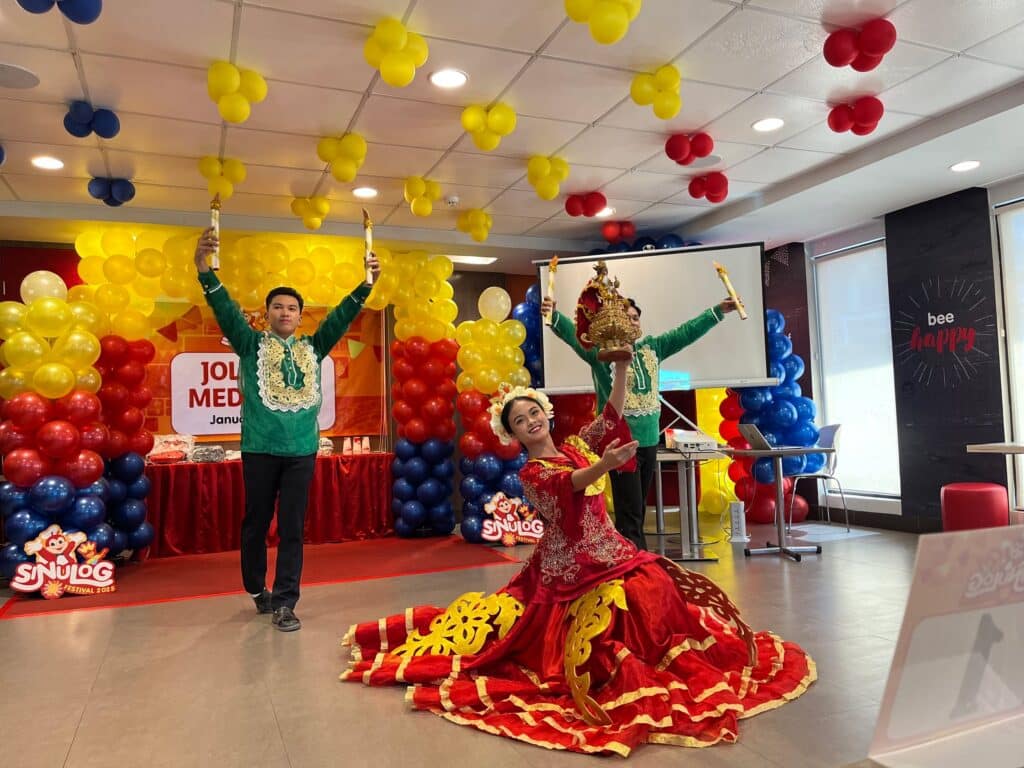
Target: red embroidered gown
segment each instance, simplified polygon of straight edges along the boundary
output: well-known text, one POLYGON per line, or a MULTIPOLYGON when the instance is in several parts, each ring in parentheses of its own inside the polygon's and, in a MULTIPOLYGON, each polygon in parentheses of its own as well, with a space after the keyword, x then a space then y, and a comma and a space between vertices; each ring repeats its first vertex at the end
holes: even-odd
POLYGON ((727 596, 708 579, 648 552, 641 552, 616 532, 607 515, 602 492, 605 477, 581 492, 572 491, 571 472, 589 466, 612 438, 630 439, 627 423, 609 406, 593 423, 559 449, 567 458, 533 459, 521 469, 525 495, 545 521, 545 534, 521 572, 494 595, 467 592, 447 608, 415 607, 400 614, 353 626, 342 643, 352 647, 349 668, 340 678, 372 685, 408 684, 406 699, 414 709, 430 711, 451 721, 548 748, 626 756, 641 743, 654 743, 701 747, 737 739, 737 720, 774 708, 801 695, 816 678, 815 662, 800 648, 768 632, 751 632, 727 596))

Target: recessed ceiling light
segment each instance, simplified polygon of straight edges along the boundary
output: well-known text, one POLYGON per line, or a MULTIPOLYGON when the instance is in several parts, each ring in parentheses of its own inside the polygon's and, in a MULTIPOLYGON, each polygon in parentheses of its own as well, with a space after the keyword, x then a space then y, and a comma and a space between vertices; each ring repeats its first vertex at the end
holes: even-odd
POLYGON ((44 170, 58 170, 64 168, 64 163, 60 160, 51 156, 38 156, 31 159, 31 164, 37 168, 44 170))
POLYGON ((755 131, 760 132, 770 132, 775 131, 784 126, 785 122, 781 118, 769 117, 755 122, 752 126, 755 131))
POLYGON ((38 76, 29 70, 16 65, 5 63, 0 63, 0 87, 14 89, 30 89, 36 87, 40 81, 38 76))
POLYGON ((962 161, 950 166, 950 170, 957 173, 967 172, 975 169, 980 166, 980 161, 969 160, 967 161, 962 161))
POLYGON ((365 186, 363 187, 358 187, 353 190, 353 195, 358 198, 365 199, 375 198, 378 194, 378 190, 372 187, 365 186))
POLYGON ((449 255, 448 258, 454 263, 473 265, 488 265, 494 263, 497 257, 468 256, 466 255, 449 255))
POLYGON ((453 89, 461 87, 468 81, 468 77, 466 73, 460 70, 452 68, 445 68, 432 73, 429 77, 430 82, 439 88, 448 89, 453 89))
POLYGON ((615 214, 615 209, 611 207, 605 207, 595 215, 600 218, 606 218, 611 216, 615 214))

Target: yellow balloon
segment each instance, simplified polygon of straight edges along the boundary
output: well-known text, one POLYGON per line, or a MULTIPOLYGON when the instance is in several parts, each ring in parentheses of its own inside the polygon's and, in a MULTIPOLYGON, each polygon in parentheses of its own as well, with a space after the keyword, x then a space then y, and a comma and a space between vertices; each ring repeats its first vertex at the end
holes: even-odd
POLYGON ((146 278, 144 277, 137 277, 128 287, 140 296, 151 299, 157 299, 162 296, 162 289, 159 277, 146 278))
POLYGON ((375 37, 371 36, 365 41, 363 52, 365 61, 374 69, 379 69, 382 60, 386 52, 375 37))
POLYGON ((130 341, 146 338, 151 334, 151 328, 146 316, 137 310, 129 308, 121 311, 114 316, 111 323, 113 332, 130 341))
POLYGON ((335 285, 344 290, 350 291, 363 281, 365 274, 363 270, 349 263, 340 263, 331 268, 330 273, 330 279, 335 285))
POLYGON ((29 371, 12 367, 6 367, 0 371, 0 398, 7 400, 23 392, 31 390, 32 373, 29 371))
POLYGON ((420 323, 419 334, 428 341, 432 343, 441 340, 445 335, 446 324, 436 319, 428 318, 420 323))
POLYGON ((134 238, 130 232, 122 229, 108 229, 101 234, 101 245, 103 252, 107 257, 116 253, 125 254, 130 254, 134 252, 134 238))
POLYGON ((426 182, 422 177, 416 176, 407 177, 404 183, 403 192, 404 198, 406 202, 411 204, 414 200, 425 195, 426 191, 426 182))
POLYGON ((76 237, 75 244, 76 253, 82 258, 86 258, 92 256, 102 256, 102 248, 100 234, 97 230, 85 230, 76 237))
POLYGON ((565 9, 568 16, 574 21, 581 23, 587 22, 593 10, 595 4, 595 0, 565 0, 565 9))
POLYGON ((559 195, 560 189, 560 184, 554 176, 549 176, 540 180, 535 187, 535 191, 540 198, 544 200, 553 200, 559 195))
POLYGON ((517 348, 525 341, 527 334, 525 327, 520 321, 509 319, 500 323, 500 336, 502 343, 512 347, 517 348))
POLYGON ((77 285, 69 288, 67 299, 69 303, 80 302, 92 302, 95 292, 95 285, 77 285))
POLYGON ((456 318, 458 314, 458 308, 455 302, 449 299, 442 299, 432 303, 432 316, 439 320, 446 325, 452 323, 456 318))
POLYGON ((216 156, 203 156, 198 163, 198 168, 201 175, 208 180, 221 176, 223 171, 223 167, 221 162, 216 156))
POLYGON ((387 297, 381 293, 375 293, 371 292, 371 293, 364 302, 364 307, 371 310, 378 311, 384 309, 388 303, 387 297))
POLYGON ((80 260, 76 268, 79 277, 88 284, 97 285, 104 283, 107 279, 104 272, 104 268, 105 260, 98 256, 90 256, 80 260))
POLYGON ((163 248, 163 252, 169 265, 173 267, 184 268, 193 262, 195 249, 197 242, 197 238, 193 236, 178 236, 170 238, 166 241, 163 248))
POLYGON ((5 358, 10 366, 31 371, 38 367, 51 350, 50 345, 45 339, 29 331, 19 331, 9 337, 3 346, 5 358))
POLYGON ((341 153, 355 160, 361 165, 366 156, 368 149, 365 138, 359 133, 350 132, 341 137, 339 144, 341 153))
POLYGON ((299 258, 291 261, 287 268, 287 274, 290 280, 297 286, 305 286, 312 282, 316 277, 317 272, 315 267, 309 259, 303 258, 299 258))
POLYGON ((331 163, 331 175, 338 181, 345 183, 353 181, 358 173, 358 164, 353 158, 343 156, 338 158, 331 163))
POLYGON ((107 314, 112 315, 117 313, 127 306, 130 300, 130 295, 127 289, 122 286, 108 283, 98 287, 94 297, 94 302, 99 309, 107 314))
POLYGON ((385 51, 393 51, 402 49, 406 46, 408 39, 408 34, 405 26, 398 18, 387 17, 376 24, 372 36, 385 51))
POLYGON ((501 137, 500 135, 486 128, 485 129, 474 132, 471 135, 474 144, 482 151, 491 151, 499 146, 501 137))
POLYGON ((242 266, 238 274, 239 284, 246 290, 256 288, 262 284, 266 274, 265 270, 258 262, 250 261, 242 266))
POLYGON ((506 104, 502 103, 497 103, 488 111, 487 120, 487 128, 500 136, 504 136, 508 135, 514 131, 516 124, 516 115, 513 109, 506 104))
POLYGON ((26 305, 38 298, 54 298, 65 300, 67 296, 67 286, 59 275, 47 270, 39 270, 30 273, 23 279, 20 288, 20 296, 26 305))
POLYGON ((94 368, 90 367, 76 372, 76 379, 75 388, 79 389, 92 393, 97 393, 102 384, 102 378, 100 373, 94 368))
POLYGON ((630 93, 632 99, 637 105, 644 106, 652 104, 658 92, 658 88, 654 76, 648 73, 642 73, 636 75, 631 82, 630 93))
POLYGON ((594 40, 601 44, 608 45, 613 44, 622 38, 628 30, 629 22, 628 12, 618 0, 599 0, 595 4, 589 18, 589 23, 591 34, 594 40))
POLYGON ((405 51, 412 56, 415 67, 422 67, 427 61, 429 54, 429 50, 425 39, 417 33, 413 32, 408 32, 405 51))
POLYGON ((415 76, 416 70, 414 58, 411 54, 401 50, 386 53, 381 62, 380 68, 381 78, 389 85, 396 88, 401 88, 410 84, 415 76))
POLYGON ((456 340, 459 344, 461 348, 473 343, 474 335, 475 321, 464 321, 456 327, 456 340))
POLYGON ((481 294, 478 300, 478 309, 481 316, 495 323, 499 323, 507 317, 511 308, 511 298, 505 289, 496 286, 492 286, 485 289, 481 294))
POLYGON ((619 0, 623 5, 626 8, 629 21, 633 21, 639 13, 642 4, 642 0, 619 0))
POLYGON ((568 178, 570 171, 569 163, 560 157, 551 157, 551 172, 559 182, 565 181, 568 178))
POLYGON ((475 321, 472 327, 472 341, 486 347, 493 347, 497 342, 499 335, 499 328, 498 323, 488 318, 484 317, 479 320, 475 321))
POLYGON ((470 105, 464 109, 461 115, 461 123, 465 131, 469 133, 475 133, 482 130, 486 127, 487 113, 485 109, 479 105, 470 105))
POLYGON ((265 244, 260 251, 260 255, 264 262, 266 269, 270 272, 281 272, 286 268, 288 259, 288 250, 281 242, 274 241, 265 244))
POLYGON ((456 387, 459 392, 475 389, 475 384, 471 375, 468 372, 464 371, 458 374, 456 382, 456 387))
POLYGON ((209 180, 207 187, 211 197, 219 197, 222 202, 230 199, 233 195, 234 189, 234 185, 224 177, 220 176, 209 180))
POLYGON ((446 281, 452 274, 454 270, 454 265, 447 256, 439 254, 429 257, 426 267, 439 281, 446 281))
POLYGON ((681 80, 679 70, 674 66, 669 63, 658 68, 654 74, 655 82, 660 90, 678 90, 681 80))
POLYGON ((473 378, 477 388, 481 392, 485 394, 492 394, 497 390, 501 380, 500 372, 496 368, 490 367, 484 367, 475 372, 473 378))
POLYGON ((241 75, 239 69, 228 61, 219 60, 212 63, 208 69, 207 78, 208 92, 212 100, 218 100, 223 96, 237 91, 241 84, 241 75))
POLYGON ((532 377, 529 371, 523 367, 518 367, 512 374, 510 378, 512 384, 516 386, 529 387, 532 381, 532 377))
POLYGON ((267 84, 262 75, 252 70, 242 68, 239 71, 240 77, 239 92, 251 103, 260 103, 266 98, 268 89, 267 84))
POLYGON ((442 300, 452 299, 454 295, 454 288, 451 283, 442 280, 436 297, 442 300))
POLYGON ((317 154, 319 159, 326 163, 330 163, 337 159, 341 153, 341 147, 340 140, 334 137, 327 136, 320 139, 317 144, 317 154))
POLYGON ((330 213, 330 201, 324 196, 318 195, 310 198, 310 205, 313 212, 317 217, 324 218, 330 213))
POLYGON ((441 187, 439 183, 433 180, 425 180, 425 196, 433 202, 440 200, 442 193, 441 187))
POLYGON ((414 198, 411 204, 411 210, 413 214, 419 217, 427 217, 431 215, 433 206, 431 201, 427 196, 414 198))
POLYGON ((0 302, 0 339, 7 339, 16 332, 23 329, 26 309, 25 305, 19 302, 9 301, 0 302))
POLYGON ((330 272, 335 262, 335 254, 328 248, 321 246, 315 248, 308 254, 308 258, 315 268, 318 274, 330 272))
POLYGON ((106 324, 101 312, 96 305, 90 302, 75 301, 68 304, 68 308, 72 318, 72 329, 77 328, 97 336, 106 324))
POLYGON ((130 297, 129 307, 138 311, 148 318, 153 312, 155 308, 155 303, 152 298, 146 297, 130 292, 130 297))
POLYGON ((403 341, 415 335, 415 327, 413 321, 406 319, 396 320, 394 331, 397 338, 403 341))
POLYGON ((46 297, 37 299, 28 305, 24 320, 25 328, 44 338, 54 338, 62 335, 71 327, 72 321, 71 313, 66 302, 60 299, 46 297))
POLYGON ((250 114, 250 103, 241 93, 229 93, 220 97, 218 101, 218 110, 220 115, 226 122, 233 123, 241 123, 246 121, 250 114))
POLYGON ((134 265, 137 272, 144 277, 154 278, 160 276, 167 267, 166 260, 162 252, 153 248, 142 249, 136 256, 134 265))
POLYGON ((534 185, 551 174, 552 167, 550 159, 544 156, 537 155, 531 157, 528 162, 527 168, 528 174, 528 181, 534 185))
POLYGON ((121 254, 116 254, 110 256, 103 264, 103 272, 106 279, 113 283, 120 285, 124 285, 130 282, 135 278, 137 273, 133 260, 128 256, 121 254))
POLYGON ((99 357, 101 351, 98 338, 90 332, 82 329, 73 329, 55 342, 53 349, 56 357, 62 362, 76 370, 84 369, 93 365, 99 357))
POLYGON ((728 507, 729 501, 727 494, 717 487, 714 486, 708 487, 702 485, 702 491, 699 506, 699 511, 711 515, 719 516, 723 514, 728 507))
POLYGON ((678 114, 681 108, 681 99, 679 93, 672 91, 662 91, 657 94, 654 99, 654 113, 659 119, 666 120, 673 118, 678 114))
POLYGON ((480 367, 484 364, 485 357, 479 345, 471 343, 460 347, 457 354, 457 361, 460 367, 464 370, 473 370, 480 367))
POLYGON ((246 180, 247 172, 245 165, 237 159, 231 158, 226 158, 223 162, 223 167, 222 174, 231 184, 241 184, 246 180))
POLYGON ((51 399, 58 399, 70 393, 76 384, 76 376, 73 370, 63 363, 49 362, 41 365, 35 370, 32 376, 32 389, 42 396, 51 399))

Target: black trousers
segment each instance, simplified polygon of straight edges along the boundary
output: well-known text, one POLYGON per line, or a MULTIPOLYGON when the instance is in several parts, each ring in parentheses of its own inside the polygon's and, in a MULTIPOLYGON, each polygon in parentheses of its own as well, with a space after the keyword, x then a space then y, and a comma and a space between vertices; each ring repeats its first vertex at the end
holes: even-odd
POLYGON ((241 531, 241 568, 244 588, 251 594, 258 594, 266 587, 267 551, 266 539, 277 503, 279 541, 272 597, 272 608, 284 607, 294 608, 299 598, 303 556, 304 523, 309 491, 315 466, 316 455, 291 457, 247 452, 242 454, 242 460, 245 491, 245 511, 241 531))
POLYGON ((646 509, 646 501, 657 465, 657 445, 638 448, 636 456, 638 469, 634 472, 611 471, 611 477, 615 518, 615 525, 620 534, 635 544, 641 551, 647 548, 643 531, 646 509))

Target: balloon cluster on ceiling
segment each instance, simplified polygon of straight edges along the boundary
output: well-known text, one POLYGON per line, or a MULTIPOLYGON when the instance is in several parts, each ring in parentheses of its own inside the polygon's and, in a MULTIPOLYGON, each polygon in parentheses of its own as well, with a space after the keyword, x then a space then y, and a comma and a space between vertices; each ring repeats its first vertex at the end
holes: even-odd
POLYGON ((678 114, 682 104, 680 95, 681 77, 679 70, 673 64, 667 64, 660 67, 653 73, 639 73, 632 80, 630 94, 633 101, 640 106, 652 106, 655 116, 662 120, 670 120, 678 114))
POLYGON ((728 194, 728 179, 723 172, 712 172, 705 175, 692 178, 688 185, 688 191, 691 197, 695 199, 705 198, 712 203, 719 203, 724 201, 728 194))
POLYGON ((100 200, 110 207, 118 207, 134 199, 136 192, 135 186, 131 180, 121 178, 95 177, 89 181, 87 189, 90 196, 96 200, 100 200))
MULTIPOLYGON (((885 55, 894 47, 897 37, 896 29, 887 19, 879 18, 866 22, 859 32, 851 29, 839 29, 832 32, 825 41, 823 48, 824 57, 831 66, 839 68, 849 66, 859 72, 867 72, 876 68, 882 61, 885 55)), ((840 133, 850 131, 859 136, 868 135, 875 130, 884 113, 884 106, 876 96, 862 96, 853 102, 833 105, 828 117, 828 126, 833 132, 840 133)))
POLYGON ((474 208, 460 213, 457 219, 457 227, 458 231, 468 234, 477 242, 482 242, 486 241, 493 223, 491 215, 478 208, 474 208))
POLYGON ((674 134, 667 139, 665 145, 665 153, 668 158, 683 166, 692 164, 695 160, 709 156, 714 148, 714 142, 711 136, 703 131, 690 136, 683 134, 674 134))
POLYGON ((238 124, 246 122, 251 114, 251 105, 262 102, 267 96, 267 84, 263 76, 251 69, 240 68, 228 61, 218 60, 210 65, 207 72, 207 88, 209 97, 218 107, 219 114, 226 122, 238 124))
POLYGON ((364 45, 364 58, 369 65, 380 72, 381 78, 389 85, 396 88, 406 87, 414 80, 417 69, 425 64, 429 55, 429 49, 425 39, 419 34, 409 31, 399 19, 388 17, 378 23, 364 45))
POLYGON ((248 175, 245 165, 239 160, 232 158, 219 159, 213 156, 205 156, 199 160, 198 167, 200 174, 208 181, 208 191, 211 197, 219 195, 221 202, 226 201, 233 195, 235 185, 243 183, 248 175))
POLYGON ((471 137, 477 148, 483 151, 492 151, 498 147, 502 138, 510 134, 515 130, 517 119, 515 111, 508 105, 502 102, 498 102, 489 108, 481 105, 471 105, 465 108, 461 115, 461 123, 464 129, 471 137))
POLYGON ((534 155, 529 160, 527 166, 527 179, 540 199, 545 200, 553 200, 560 194, 560 184, 568 178, 570 171, 570 166, 563 158, 554 156, 548 157, 540 155, 534 155))
POLYGON ((290 205, 291 212, 301 220, 306 229, 313 231, 319 230, 322 226, 323 220, 330 212, 330 202, 325 196, 315 195, 310 197, 298 197, 293 199, 290 205))
POLYGON ((636 236, 636 228, 634 223, 630 221, 607 221, 602 226, 602 235, 610 244, 614 244, 622 240, 630 240, 636 236))
POLYGON ((31 13, 40 14, 48 12, 56 5, 63 15, 71 22, 84 25, 94 22, 102 12, 102 0, 17 0, 18 4, 25 10, 31 13))
POLYGON ((104 139, 112 139, 120 132, 120 121, 114 111, 105 108, 95 109, 89 102, 82 100, 72 101, 64 118, 64 128, 71 135, 78 138, 84 138, 93 133, 104 139))
POLYGON ((427 217, 431 215, 433 208, 433 203, 438 201, 442 194, 440 185, 437 181, 425 179, 419 176, 411 176, 405 179, 403 193, 405 201, 409 204, 412 214, 419 217, 427 217))
POLYGON ((365 161, 368 148, 364 137, 360 133, 350 132, 338 137, 327 136, 320 139, 317 144, 317 157, 328 165, 331 174, 338 182, 347 183, 354 180, 365 161))
POLYGON ((850 131, 857 135, 868 135, 875 130, 884 113, 884 104, 875 96, 864 96, 857 99, 852 104, 838 104, 831 109, 828 118, 828 126, 834 132, 839 133, 850 131))
POLYGON ((595 216, 607 207, 607 200, 604 194, 598 191, 594 191, 584 194, 573 194, 568 196, 565 203, 565 211, 571 216, 576 217, 580 216, 591 217, 595 216))
POLYGON ((570 19, 576 22, 588 25, 591 35, 596 42, 606 45, 614 44, 624 37, 629 29, 629 24, 638 16, 643 0, 565 0, 565 10, 570 19))

